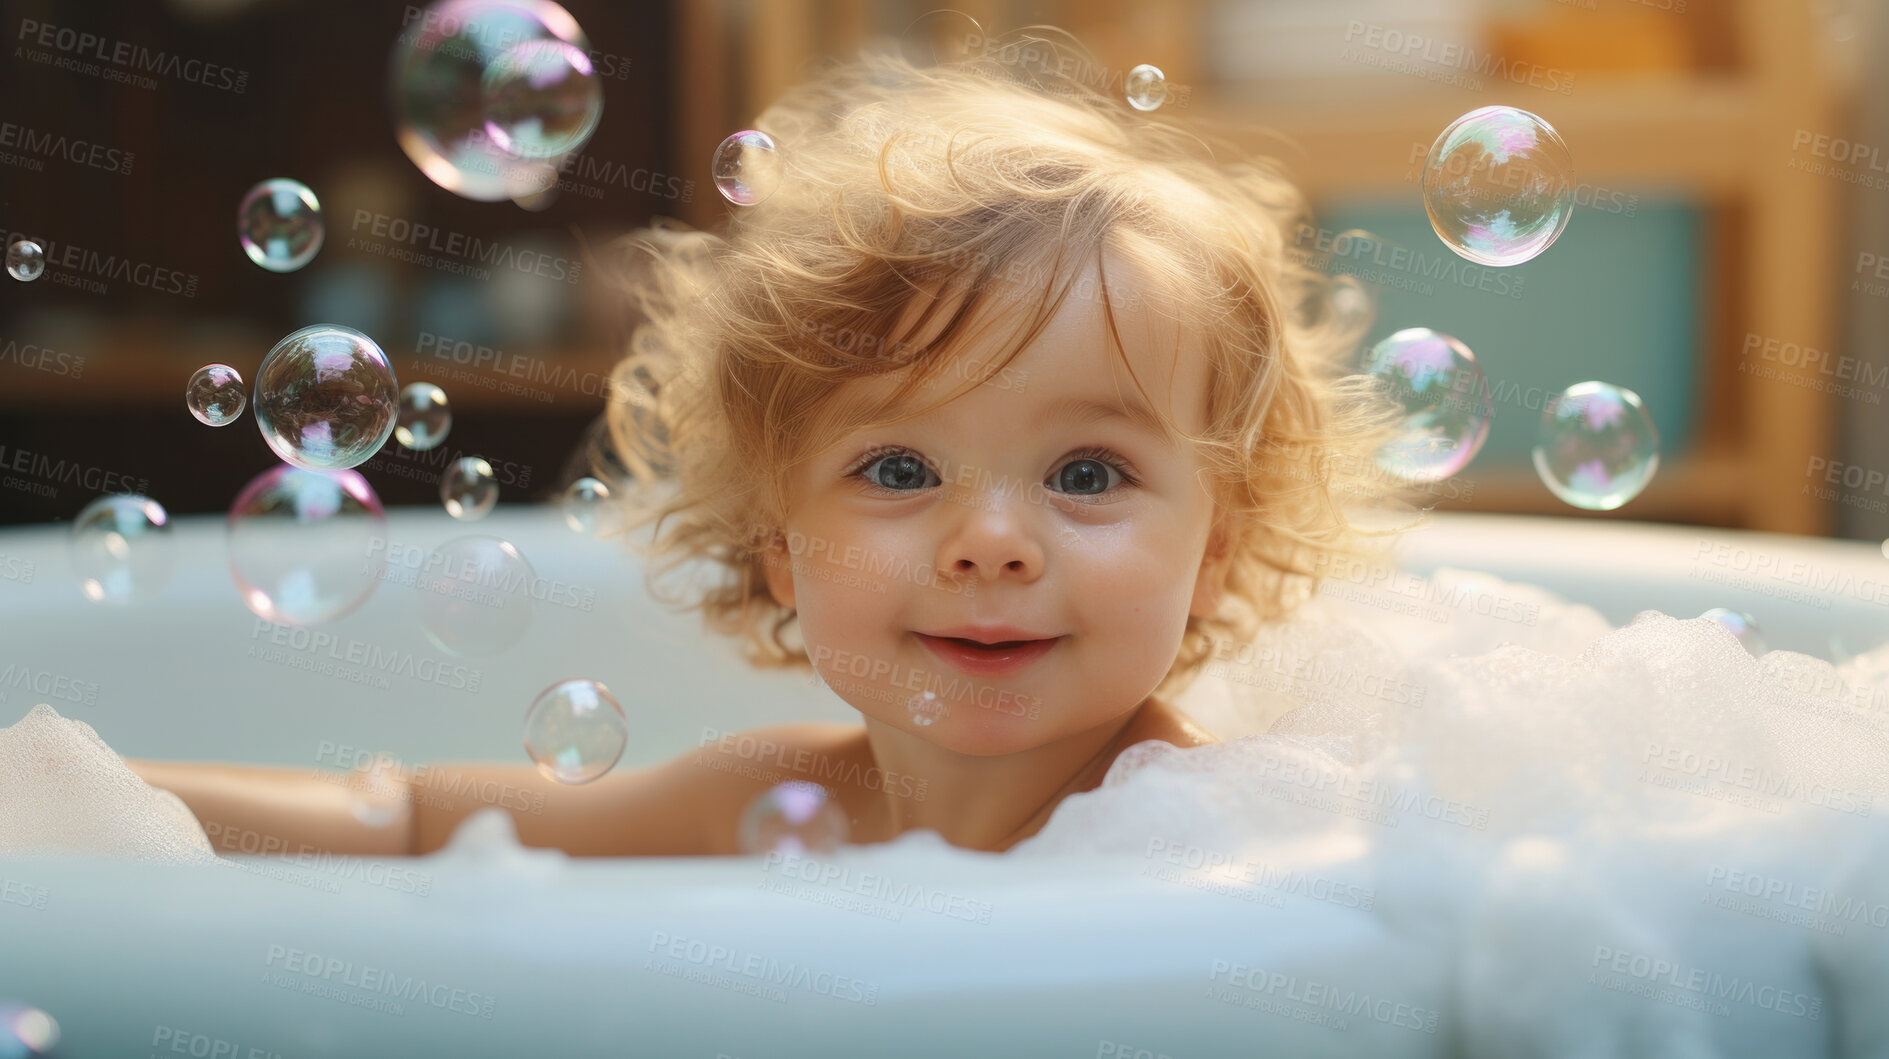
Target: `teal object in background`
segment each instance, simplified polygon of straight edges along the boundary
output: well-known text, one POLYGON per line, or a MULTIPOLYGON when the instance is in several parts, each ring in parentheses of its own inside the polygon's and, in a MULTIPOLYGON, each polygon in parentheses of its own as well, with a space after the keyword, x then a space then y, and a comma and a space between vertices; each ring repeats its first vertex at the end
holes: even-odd
POLYGON ((1699 209, 1681 200, 1651 200, 1601 189, 1598 206, 1577 205, 1566 230, 1544 253, 1528 263, 1504 269, 1481 265, 1456 255, 1435 235, 1414 187, 1407 199, 1329 201, 1318 210, 1318 234, 1298 233, 1297 251, 1333 250, 1332 269, 1357 275, 1377 299, 1377 316, 1354 364, 1379 340, 1404 327, 1426 327, 1458 337, 1473 351, 1489 378, 1495 400, 1490 432, 1483 451, 1463 474, 1473 479, 1477 468, 1528 469, 1544 399, 1575 383, 1596 378, 1638 392, 1654 419, 1664 462, 1691 450, 1698 414, 1702 218, 1699 209), (1383 239, 1379 248, 1348 237, 1358 229, 1383 239))

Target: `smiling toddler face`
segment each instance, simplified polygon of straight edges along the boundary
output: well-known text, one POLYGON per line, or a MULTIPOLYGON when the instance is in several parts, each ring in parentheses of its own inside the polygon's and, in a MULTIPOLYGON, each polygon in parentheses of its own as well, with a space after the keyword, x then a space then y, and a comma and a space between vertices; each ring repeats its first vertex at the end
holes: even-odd
MULTIPOLYGON (((788 537, 808 542, 801 556, 766 566, 775 599, 795 609, 809 654, 825 682, 863 714, 959 752, 984 755, 1018 752, 1108 722, 1141 704, 1173 665, 1189 615, 1212 607, 1215 565, 1203 562, 1215 513, 1202 459, 1192 443, 1163 429, 1155 409, 1192 434, 1206 430, 1208 364, 1177 323, 1140 302, 1112 307, 1128 367, 1114 346, 1103 304, 1071 294, 1004 372, 914 419, 850 432, 790 471, 788 537)), ((911 407, 926 407, 985 372, 1008 328, 984 328, 920 389, 911 407)), ((900 377, 885 375, 846 383, 834 402, 868 401, 891 393, 900 377)), ((977 310, 987 318, 1017 311, 999 296, 977 310)), ((1108 279, 1118 289, 1134 272, 1111 261, 1108 279)))

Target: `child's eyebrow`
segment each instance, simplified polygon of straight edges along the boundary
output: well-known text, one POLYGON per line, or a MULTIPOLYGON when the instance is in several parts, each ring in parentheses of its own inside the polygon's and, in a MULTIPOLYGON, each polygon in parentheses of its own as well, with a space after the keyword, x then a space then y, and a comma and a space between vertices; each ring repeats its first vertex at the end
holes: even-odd
POLYGON ((1044 418, 1065 420, 1080 425, 1111 419, 1123 419, 1157 437, 1167 438, 1170 432, 1165 422, 1140 401, 1130 401, 1126 405, 1113 401, 1084 397, 1068 396, 1050 403, 1044 410, 1044 418))

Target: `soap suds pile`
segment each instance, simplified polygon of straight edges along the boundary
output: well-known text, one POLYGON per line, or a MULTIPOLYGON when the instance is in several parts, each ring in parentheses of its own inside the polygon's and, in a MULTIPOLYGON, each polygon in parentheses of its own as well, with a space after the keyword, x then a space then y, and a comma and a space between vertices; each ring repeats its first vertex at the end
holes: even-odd
POLYGON ((1540 607, 1532 623, 1489 619, 1464 607, 1447 623, 1387 616, 1386 612, 1321 597, 1207 677, 1240 685, 1216 703, 1224 726, 1240 715, 1274 718, 1268 730, 1193 750, 1146 742, 1121 755, 1098 791, 1065 800, 1043 831, 1014 851, 1024 857, 1109 851, 1187 891, 1266 895, 1266 901, 1226 900, 1226 961, 1283 973, 1209 982, 1241 1001, 1307 1009, 1295 1017, 1258 1019, 1254 1030, 1282 1054, 1432 1055, 1439 1049, 1475 1056, 1889 1056, 1889 647, 1837 667, 1787 651, 1754 658, 1719 624, 1645 612, 1623 629, 1534 589, 1443 571, 1437 578, 1540 607), (1439 1014, 1442 1038, 1351 1013, 1351 1033, 1309 1022, 1319 1003, 1361 988, 1439 1014), (1320 953, 1359 936, 1376 940, 1330 961, 1320 953))
POLYGON ((112 855, 135 859, 195 863, 217 860, 203 829, 184 803, 171 792, 151 787, 135 774, 87 723, 60 716, 51 706, 40 704, 13 726, 0 730, 0 857, 44 853, 82 853, 112 855))

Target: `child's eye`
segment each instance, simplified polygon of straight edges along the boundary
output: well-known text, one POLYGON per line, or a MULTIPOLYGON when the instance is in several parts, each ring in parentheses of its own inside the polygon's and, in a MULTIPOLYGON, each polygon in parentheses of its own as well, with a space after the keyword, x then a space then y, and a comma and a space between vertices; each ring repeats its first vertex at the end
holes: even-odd
POLYGON ((868 461, 852 472, 874 486, 892 491, 912 491, 942 484, 938 476, 915 455, 902 451, 894 451, 881 455, 869 455, 868 461))
POLYGON ((1103 450, 1095 450, 1076 454, 1051 477, 1050 484, 1057 491, 1080 496, 1101 495, 1121 484, 1135 484, 1135 479, 1117 457, 1103 450))

